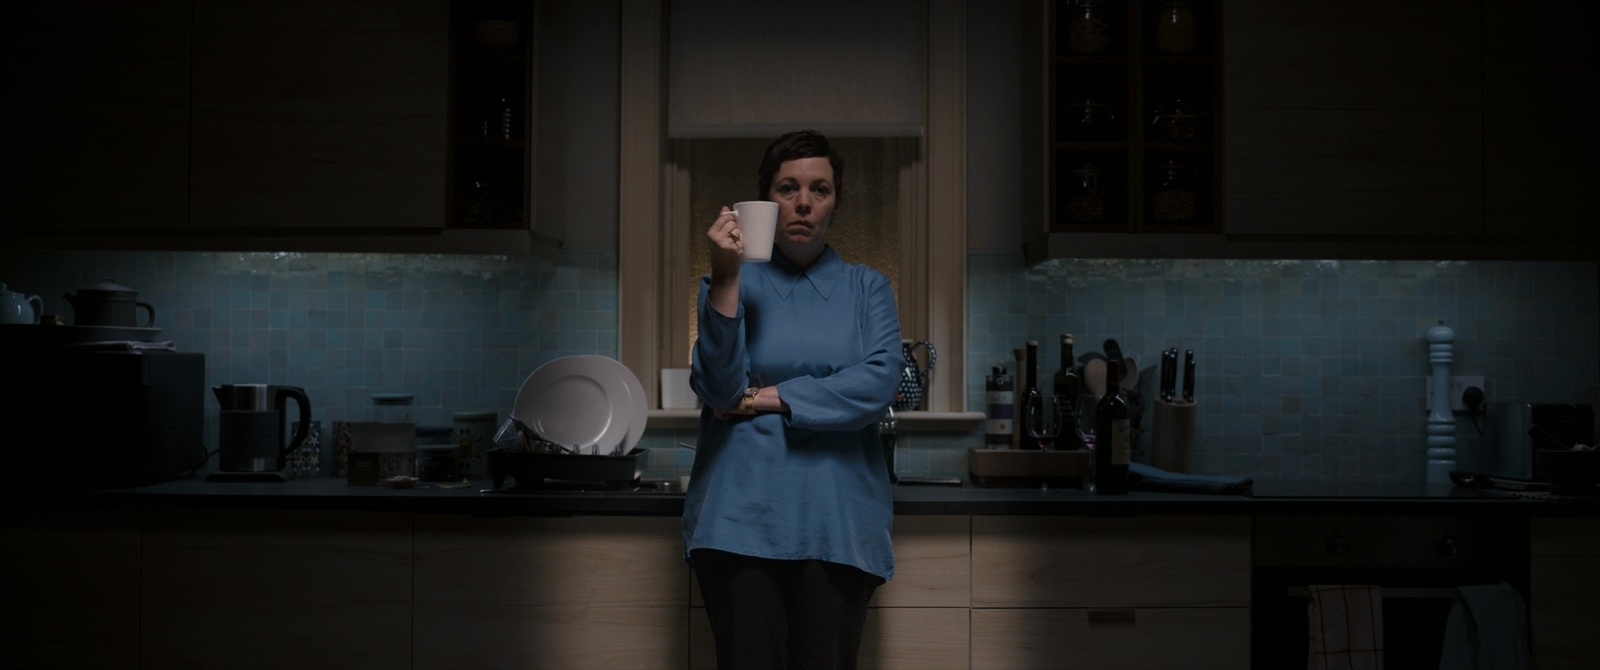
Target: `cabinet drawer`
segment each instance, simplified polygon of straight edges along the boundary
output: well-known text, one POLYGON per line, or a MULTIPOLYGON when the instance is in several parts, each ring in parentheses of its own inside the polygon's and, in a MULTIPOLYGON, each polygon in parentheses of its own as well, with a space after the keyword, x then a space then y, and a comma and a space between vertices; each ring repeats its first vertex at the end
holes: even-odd
MULTIPOLYGON (((861 649, 858 657, 861 670, 963 670, 969 667, 969 610, 965 608, 870 608, 868 612, 861 649)), ((708 670, 716 667, 714 638, 704 607, 690 609, 690 668, 708 670)))
POLYGON ((974 607, 1248 607, 1250 596, 1250 528, 1248 516, 1220 517, 1201 516, 1117 518, 1018 516, 978 516, 972 520, 972 601, 974 607))
POLYGON ((1218 669, 1234 670, 1249 667, 1249 608, 1163 608, 1112 610, 1068 609, 973 609, 971 667, 975 670, 1071 670, 1105 668, 1122 670, 1186 668, 1191 670, 1218 669))

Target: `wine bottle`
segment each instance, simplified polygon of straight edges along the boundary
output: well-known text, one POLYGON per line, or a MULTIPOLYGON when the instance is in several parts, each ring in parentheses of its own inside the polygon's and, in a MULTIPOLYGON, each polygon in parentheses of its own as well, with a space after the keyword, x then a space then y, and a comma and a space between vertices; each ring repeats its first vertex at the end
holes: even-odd
POLYGON ((1128 432, 1129 423, 1127 402, 1121 396, 1120 385, 1108 380, 1120 379, 1121 361, 1107 360, 1108 381, 1106 390, 1096 407, 1095 445, 1094 452, 1094 490, 1096 494, 1123 494, 1128 492, 1129 437, 1128 432))
POLYGON ((1060 366, 1054 376, 1052 390, 1063 421, 1060 435, 1056 441, 1057 449, 1076 450, 1085 448, 1076 429, 1076 402, 1082 388, 1081 379, 1075 370, 1074 339, 1071 333, 1061 335, 1061 357, 1060 366))
POLYGON ((986 380, 986 402, 987 408, 985 446, 992 449, 1005 449, 1011 445, 1015 412, 1015 396, 1012 378, 1004 366, 995 366, 986 380))
MULTIPOLYGON (((1040 392, 1038 381, 1038 341, 1029 339, 1026 344, 1025 378, 1023 391, 1016 399, 1019 407, 1031 407, 1030 403, 1040 392)), ((1038 442, 1025 436, 1020 442, 1023 449, 1035 449, 1040 448, 1038 442)), ((1025 411, 1018 411, 1019 420, 1025 416, 1025 411)))

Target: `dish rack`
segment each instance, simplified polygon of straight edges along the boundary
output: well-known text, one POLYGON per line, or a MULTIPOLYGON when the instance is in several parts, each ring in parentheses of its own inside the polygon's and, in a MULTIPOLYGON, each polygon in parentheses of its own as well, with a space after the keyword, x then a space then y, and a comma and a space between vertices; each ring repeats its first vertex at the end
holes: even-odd
POLYGON ((569 487, 574 483, 584 483, 590 488, 610 490, 630 488, 640 479, 644 471, 648 450, 636 448, 624 455, 584 455, 546 451, 523 451, 496 449, 487 452, 487 472, 493 483, 494 490, 505 490, 507 477, 513 480, 517 488, 530 489, 544 488, 553 481, 561 482, 569 487))
POLYGON ((588 488, 611 490, 627 488, 639 480, 645 467, 647 450, 635 448, 627 452, 604 455, 575 453, 571 449, 544 439, 516 418, 509 416, 495 436, 496 447, 487 452, 486 471, 493 483, 494 490, 506 490, 506 478, 511 478, 518 489, 543 489, 554 480, 569 489, 575 483, 588 488))

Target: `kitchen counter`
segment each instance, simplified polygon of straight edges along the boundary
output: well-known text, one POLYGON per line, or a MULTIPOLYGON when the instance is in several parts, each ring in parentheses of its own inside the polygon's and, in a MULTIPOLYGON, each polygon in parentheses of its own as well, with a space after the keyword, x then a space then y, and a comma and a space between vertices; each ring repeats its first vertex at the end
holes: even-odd
MULTIPOLYGON (((900 485, 895 488, 895 514, 907 515, 1074 515, 1097 516, 1278 514, 1600 516, 1600 498, 1556 499, 1501 491, 1402 485, 1363 485, 1259 482, 1253 496, 1136 492, 1120 496, 1101 496, 1079 489, 987 488, 974 486, 900 485)), ((301 509, 396 511, 483 516, 549 516, 594 515, 676 516, 682 513, 683 496, 673 491, 545 491, 522 493, 493 492, 489 480, 473 481, 470 487, 446 489, 421 481, 412 490, 382 486, 351 486, 338 478, 309 478, 280 483, 216 483, 197 478, 126 489, 13 491, 11 497, 26 504, 175 508, 301 509)))

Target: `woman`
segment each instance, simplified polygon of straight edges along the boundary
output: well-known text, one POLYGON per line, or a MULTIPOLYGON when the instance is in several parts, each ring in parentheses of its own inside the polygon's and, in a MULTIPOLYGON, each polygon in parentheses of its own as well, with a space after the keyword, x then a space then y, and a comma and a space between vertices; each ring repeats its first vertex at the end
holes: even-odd
POLYGON ((892 576, 892 490, 876 427, 893 398, 902 364, 897 308, 888 279, 876 270, 844 262, 825 240, 842 189, 843 164, 823 136, 810 130, 783 135, 768 147, 758 172, 760 198, 779 203, 778 227, 771 263, 744 263, 737 219, 726 206, 707 231, 712 270, 701 282, 698 306, 699 335, 693 351, 693 387, 706 406, 700 421, 700 440, 682 520, 686 557, 694 568, 714 631, 719 668, 855 668, 868 601, 876 587, 892 576))

